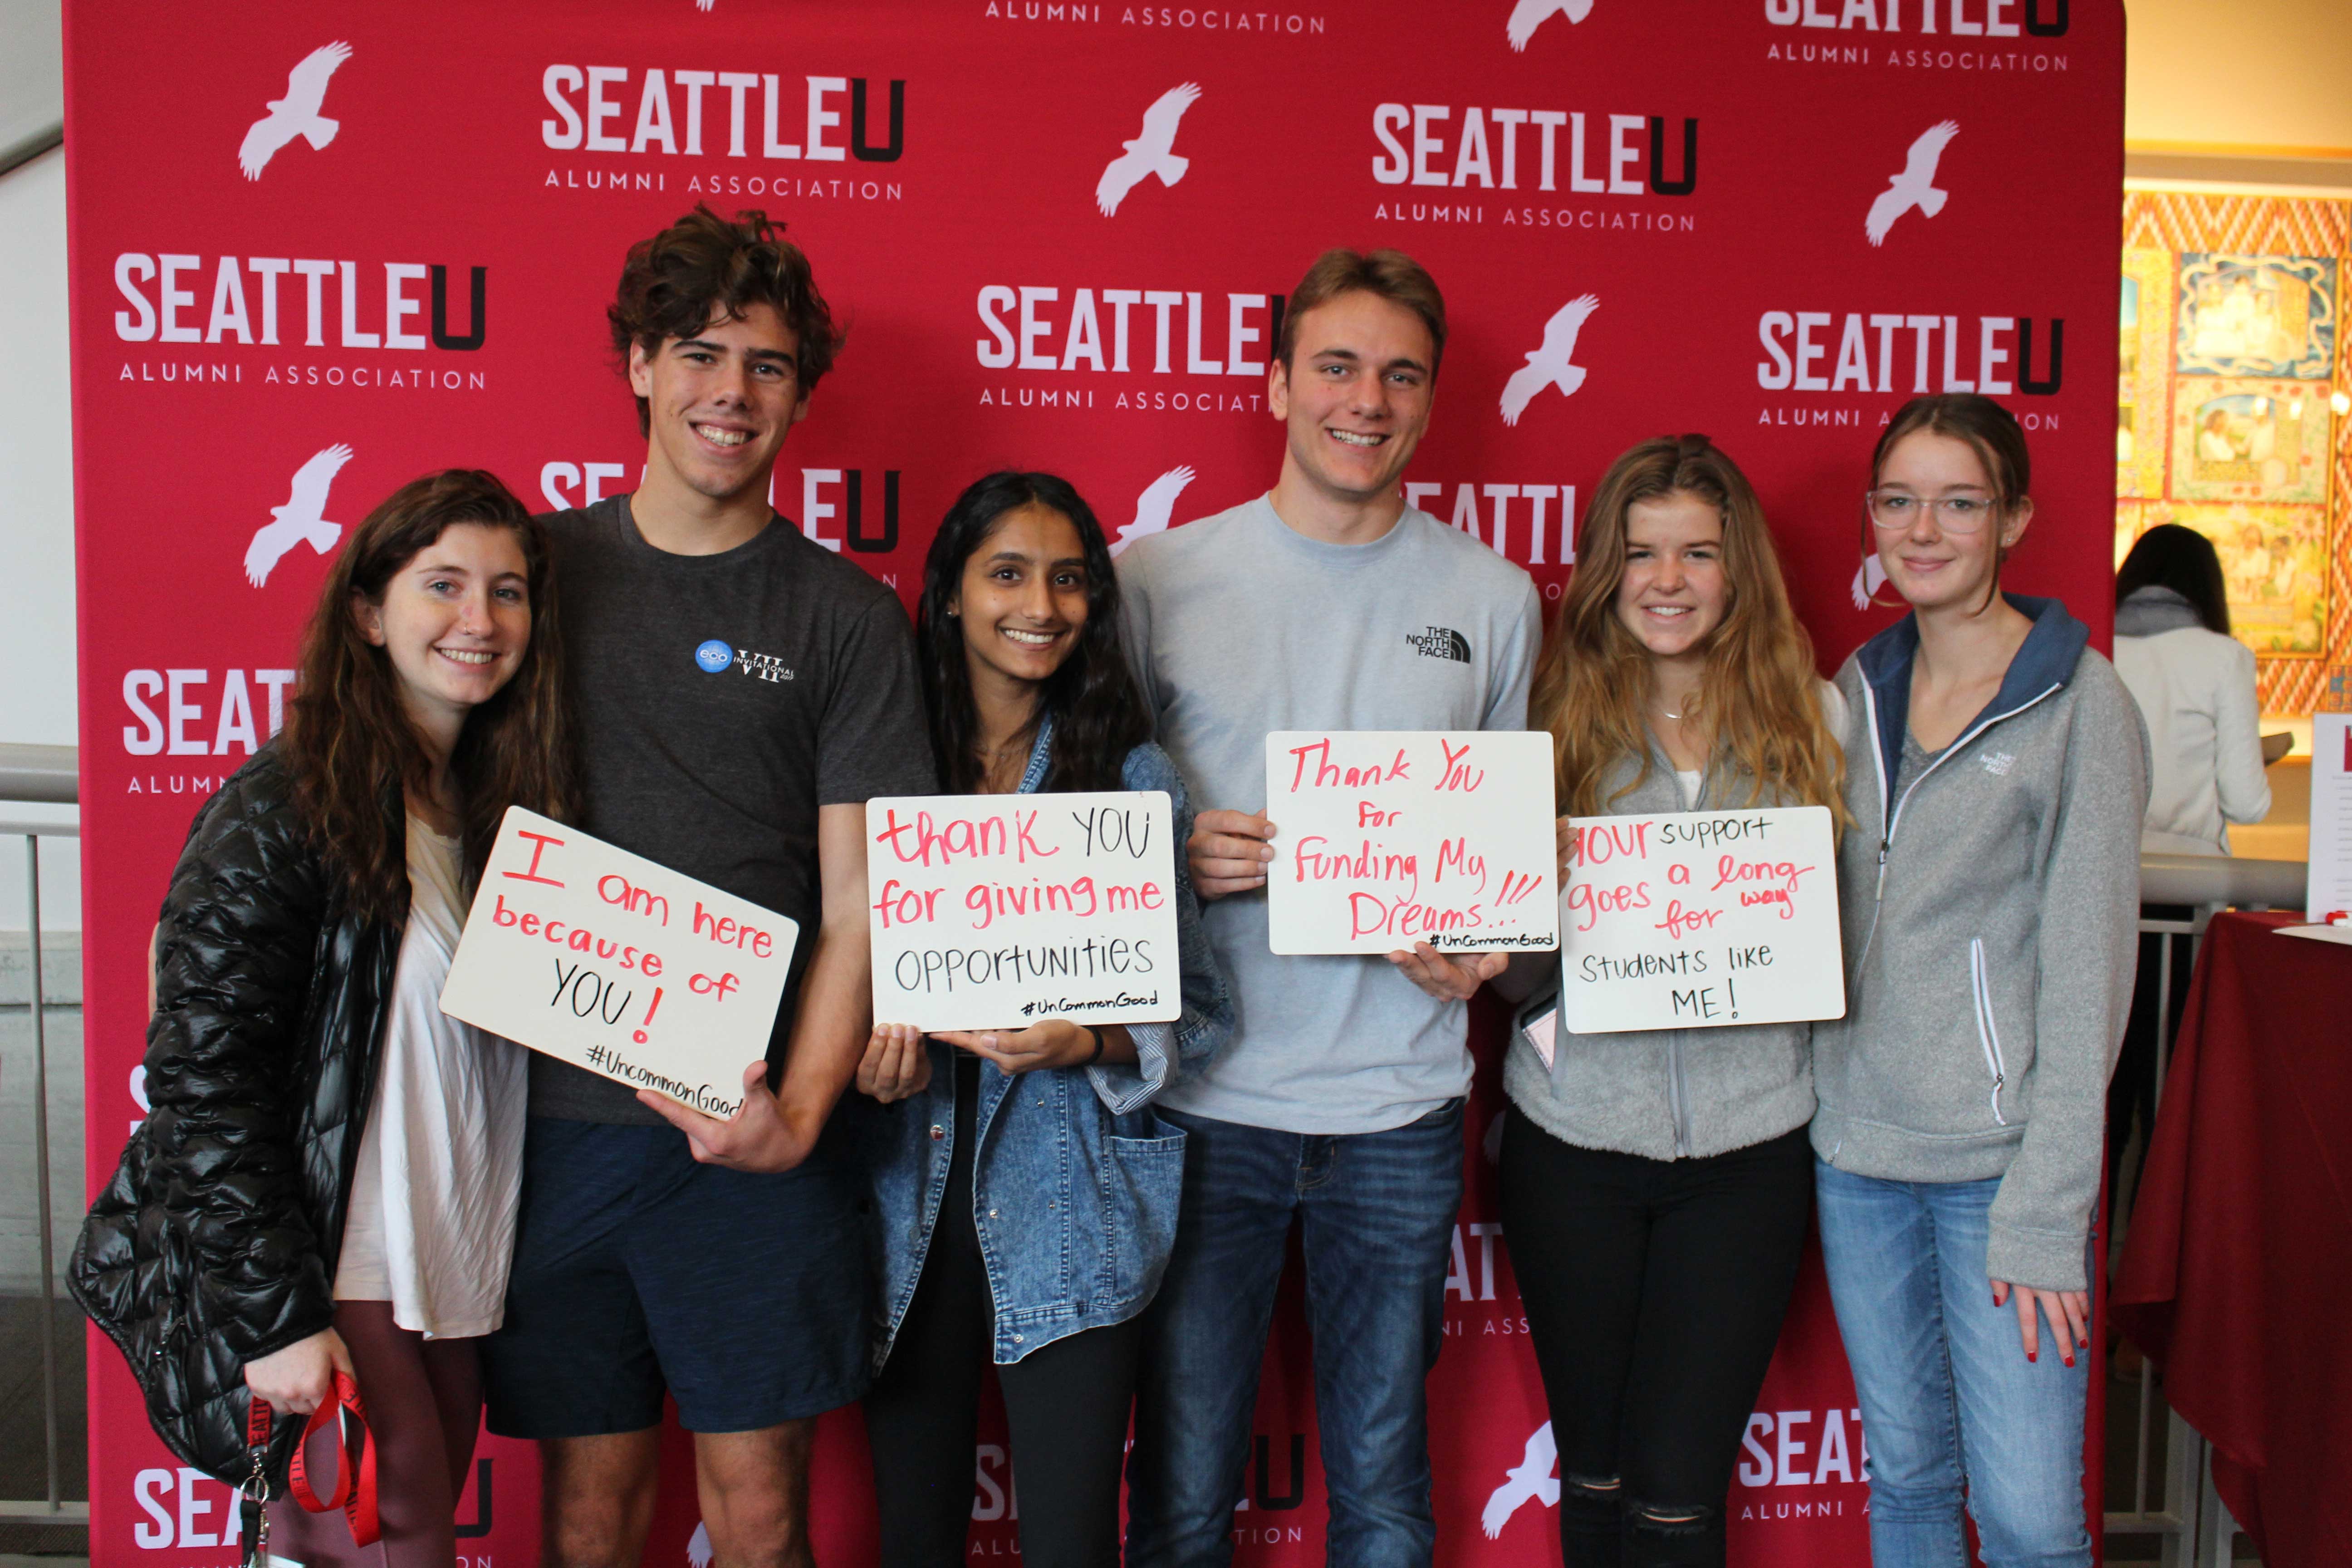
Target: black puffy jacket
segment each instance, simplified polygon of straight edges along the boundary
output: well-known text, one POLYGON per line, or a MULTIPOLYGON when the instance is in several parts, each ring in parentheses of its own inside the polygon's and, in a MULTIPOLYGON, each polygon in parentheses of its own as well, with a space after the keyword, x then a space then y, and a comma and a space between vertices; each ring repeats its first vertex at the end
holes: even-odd
MULTIPOLYGON (((199 811, 169 886, 157 938, 156 1001, 144 1058, 149 1110, 86 1220, 68 1268, 70 1294, 126 1354, 157 1434, 184 1462, 234 1486, 250 1475, 245 1364, 332 1325, 332 1272, 340 1252, 350 1180, 374 1080, 400 943, 400 925, 351 913, 343 884, 308 841, 297 818, 289 779, 273 742, 232 776, 199 811)), ((272 1494, 281 1490, 300 1422, 276 1422, 268 1468, 272 1494)), ((395 796, 387 802, 388 831, 398 820, 395 796)))

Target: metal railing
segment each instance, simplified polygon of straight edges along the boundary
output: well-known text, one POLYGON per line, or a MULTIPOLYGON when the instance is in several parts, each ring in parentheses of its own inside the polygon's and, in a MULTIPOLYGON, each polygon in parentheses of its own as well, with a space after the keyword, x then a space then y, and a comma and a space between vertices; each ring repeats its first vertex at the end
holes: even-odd
MULTIPOLYGON (((34 1136, 41 1298, 40 1317, 46 1492, 42 1500, 0 1500, 0 1521, 82 1528, 88 1524, 89 1503, 64 1499, 60 1467, 58 1359, 47 1071, 47 1037, 44 991, 39 843, 44 837, 78 837, 79 824, 0 820, 0 837, 22 837, 26 857, 28 1011, 33 1047, 34 1136)), ((70 746, 0 744, 0 806, 26 804, 78 805, 78 750, 70 746)))
MULTIPOLYGON (((2305 899, 2306 863, 2210 856, 2144 854, 2141 858, 2141 903, 2188 907, 2189 919, 2141 919, 2139 932, 2160 937, 2151 1087, 2147 1121, 2150 1131, 2164 1091, 2173 1036, 2172 996, 2176 966, 2193 963, 2195 950, 2213 915, 2223 909, 2299 908, 2305 899)), ((2159 1395, 2154 1368, 2143 1359, 2140 1366, 2130 1510, 2106 1510, 2104 1524, 2108 1536, 2158 1536, 2161 1568, 2230 1568, 2237 1527, 2213 1487, 2208 1443, 2166 1404, 2162 1506, 2151 1507, 2152 1455, 2159 1395)), ((2110 1229, 2126 1215, 2110 1215, 2110 1229)))

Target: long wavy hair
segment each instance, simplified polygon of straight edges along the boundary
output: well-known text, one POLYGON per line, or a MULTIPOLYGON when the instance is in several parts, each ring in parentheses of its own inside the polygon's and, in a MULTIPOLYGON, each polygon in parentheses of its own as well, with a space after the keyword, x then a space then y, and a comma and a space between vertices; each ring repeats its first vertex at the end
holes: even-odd
POLYGON ((1120 789, 1126 754, 1150 738, 1150 721, 1121 644, 1118 582, 1099 521, 1073 485, 1052 474, 1003 470, 976 480, 951 504, 929 548, 916 621, 920 672, 932 744, 943 788, 951 793, 975 793, 986 778, 961 621, 953 614, 967 563, 988 541, 1005 514, 1024 506, 1038 505, 1069 519, 1080 537, 1086 577, 1087 618, 1068 658, 1043 685, 1037 714, 1024 733, 1034 736, 1037 718, 1051 715, 1055 740, 1043 789, 1056 792, 1120 789))
POLYGON ((1687 712, 1708 736, 1712 757, 1733 763, 1750 779, 1749 805, 1779 801, 1829 806, 1841 827, 1845 822, 1843 752, 1822 712, 1811 644, 1790 603, 1771 533, 1756 494, 1738 467, 1702 435, 1645 440, 1613 462, 1595 490, 1579 542, 1577 561, 1538 671, 1529 711, 1554 737, 1557 806, 1563 815, 1597 816, 1649 777, 1654 764, 1645 712, 1651 687, 1648 650, 1618 616, 1616 600, 1625 573, 1629 511, 1633 504, 1687 494, 1716 509, 1722 518, 1724 567, 1731 595, 1724 619, 1709 641, 1696 700, 1687 712), (1601 793, 1612 771, 1629 755, 1641 763, 1631 781, 1605 797, 1601 793))
POLYGON ((531 621, 530 639, 514 677, 467 716, 450 761, 450 774, 460 794, 462 854, 469 881, 478 875, 507 806, 517 804, 560 820, 570 816, 577 799, 547 529, 491 473, 454 468, 415 479, 392 494, 357 526, 332 567, 302 640, 298 681, 279 744, 298 809, 317 848, 346 881, 354 910, 377 919, 404 920, 409 897, 403 794, 427 788, 430 759, 401 701, 400 679, 386 651, 362 636, 355 612, 362 604, 380 605, 392 579, 454 524, 503 527, 515 535, 524 556, 531 621))

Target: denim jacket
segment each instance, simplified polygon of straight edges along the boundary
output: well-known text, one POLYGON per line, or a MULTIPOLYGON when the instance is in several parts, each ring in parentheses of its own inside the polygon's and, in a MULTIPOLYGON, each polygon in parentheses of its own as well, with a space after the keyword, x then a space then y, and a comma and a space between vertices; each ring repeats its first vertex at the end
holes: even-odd
MULTIPOLYGON (((1182 779, 1163 750, 1148 742, 1129 752, 1122 768, 1124 788, 1168 792, 1172 803, 1181 1016, 1173 1023, 1129 1023, 1139 1061, 1006 1075, 992 1062, 981 1063, 973 1184, 974 1218, 994 1303, 993 1360, 1007 1364, 1061 1337, 1128 1319, 1143 1310, 1158 1289, 1172 1245, 1181 1185, 1184 1134, 1154 1117, 1148 1103, 1171 1082, 1206 1064, 1231 1036, 1233 1007, 1202 930, 1183 849, 1192 817, 1182 779)), ((917 1289, 947 1184, 956 1130, 954 1049, 931 1040, 929 1089, 875 1114, 868 1136, 872 1248, 879 1273, 874 1365, 883 1365, 917 1289)), ((1043 722, 1019 790, 1036 793, 1045 775, 1052 739, 1050 717, 1043 722)))

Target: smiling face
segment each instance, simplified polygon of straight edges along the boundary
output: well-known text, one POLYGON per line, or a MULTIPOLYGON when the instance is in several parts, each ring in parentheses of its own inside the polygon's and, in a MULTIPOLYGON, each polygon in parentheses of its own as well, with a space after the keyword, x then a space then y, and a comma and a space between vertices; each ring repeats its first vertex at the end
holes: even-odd
POLYGON ((2000 498, 1981 458, 1967 441, 1923 428, 1903 437, 1889 449, 1877 476, 1876 489, 1907 494, 1924 502, 1967 496, 2001 507, 1976 532, 1949 531, 1941 508, 1920 505, 1907 528, 1874 530, 1878 554, 1893 586, 1916 610, 1989 605, 1994 594, 2001 554, 2021 538, 2033 514, 2029 498, 2000 498))
POLYGON ((797 368, 797 337, 771 304, 752 303, 740 320, 712 319, 694 337, 666 339, 654 351, 633 343, 628 359, 632 391, 647 401, 648 466, 713 502, 725 502, 752 492, 762 495, 786 433, 808 411, 797 368))
POLYGON ((379 604, 357 599, 352 609, 362 634, 371 643, 385 649, 400 682, 403 706, 425 733, 452 740, 467 712, 497 693, 516 674, 529 645, 532 621, 527 564, 520 542, 511 528, 457 522, 392 574, 379 604))
POLYGON ((952 612, 961 626, 968 665, 975 688, 991 679, 1034 686, 1054 675, 1075 650, 1090 612, 1084 550, 1076 525, 1061 512, 1032 502, 1005 512, 965 562, 952 612))
POLYGON ((1434 343, 1428 328, 1411 309, 1368 291, 1352 289, 1313 308, 1295 322, 1295 349, 1290 365, 1276 362, 1270 371, 1269 408, 1286 422, 1288 437, 1286 465, 1333 500, 1354 505, 1376 500, 1394 488, 1426 426, 1433 401, 1434 343))
POLYGON ((1633 502, 1627 509, 1624 567, 1614 599, 1617 616, 1657 661, 1699 660, 1727 613, 1732 595, 1723 561, 1723 519, 1717 506, 1699 496, 1679 490, 1662 497, 1633 502))

